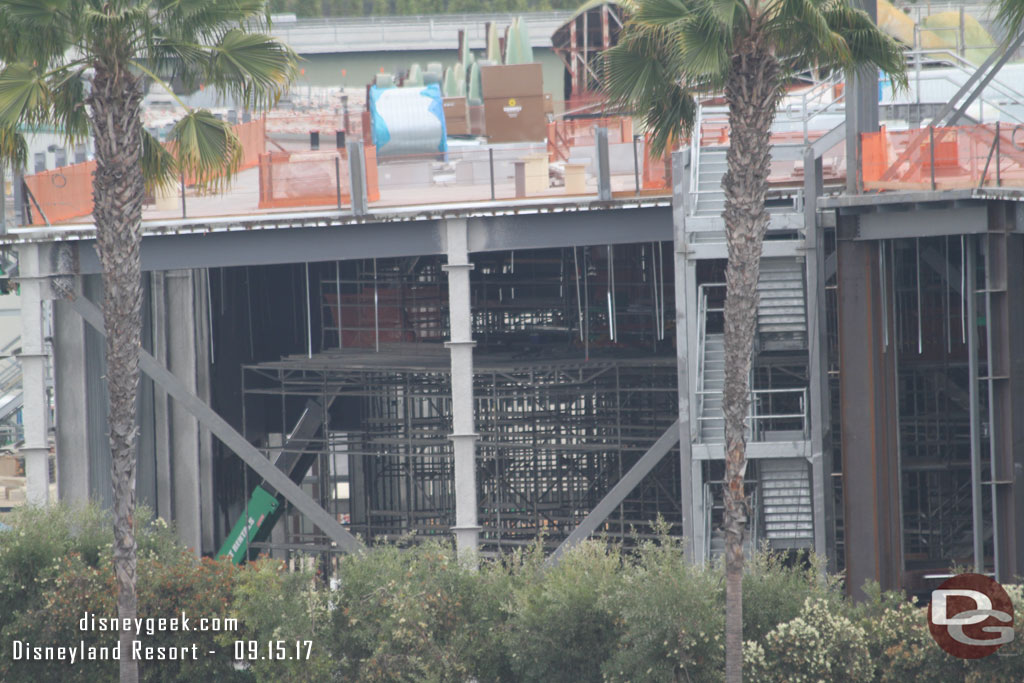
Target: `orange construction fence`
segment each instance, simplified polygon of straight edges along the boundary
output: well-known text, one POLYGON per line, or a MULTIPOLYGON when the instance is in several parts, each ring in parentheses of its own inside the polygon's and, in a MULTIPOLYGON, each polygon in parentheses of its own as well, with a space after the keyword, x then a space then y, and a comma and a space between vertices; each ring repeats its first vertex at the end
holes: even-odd
MULTIPOLYGON (((91 215, 93 209, 92 178, 96 165, 95 161, 85 162, 25 176, 23 180, 51 224, 91 215)), ((258 166, 260 155, 264 152, 266 139, 265 120, 261 119, 233 126, 243 150, 242 170, 258 166)), ((36 206, 30 199, 31 225, 42 225, 46 222, 40 214, 36 206)), ((193 184, 193 178, 185 177, 186 184, 193 184)))
POLYGON ((877 132, 861 134, 861 180, 865 190, 890 190, 951 189, 1003 185, 1024 186, 1024 127, 996 124, 980 124, 954 127, 933 127, 900 131, 887 131, 884 126, 877 132))
POLYGON ((38 205, 30 200, 28 202, 32 225, 45 225, 47 220, 52 224, 91 214, 93 209, 92 180, 96 164, 95 160, 82 163, 66 166, 24 177, 24 181, 38 205), (45 215, 45 221, 39 212, 40 208, 45 215))
MULTIPOLYGON (((347 151, 342 149, 302 152, 269 152, 259 156, 259 209, 284 208, 346 204, 351 203, 347 151)), ((367 195, 369 201, 377 201, 379 197, 375 148, 371 146, 365 148, 367 195)))

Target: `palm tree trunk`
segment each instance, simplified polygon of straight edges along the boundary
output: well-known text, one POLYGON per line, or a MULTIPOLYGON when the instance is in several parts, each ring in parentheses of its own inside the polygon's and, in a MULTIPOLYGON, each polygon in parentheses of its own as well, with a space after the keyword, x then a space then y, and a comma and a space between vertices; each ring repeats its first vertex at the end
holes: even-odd
POLYGON ((739 683, 742 679, 742 609, 743 539, 747 517, 747 507, 744 488, 746 432, 745 420, 749 405, 749 382, 758 297, 757 288, 762 243, 768 223, 765 196, 770 163, 770 127, 779 97, 779 67, 773 56, 757 43, 739 45, 734 54, 726 91, 731 131, 726 173, 722 182, 725 197, 724 216, 728 250, 726 275, 727 295, 724 311, 725 376, 723 395, 726 449, 726 483, 724 490, 726 559, 726 683, 739 683))
MULTIPOLYGON (((118 617, 134 619, 137 615, 136 578, 136 542, 134 528, 137 432, 136 419, 136 398, 138 385, 141 325, 141 303, 140 230, 144 185, 140 164, 142 151, 140 113, 142 95, 139 80, 119 64, 97 64, 89 101, 96 148, 96 169, 94 179, 94 214, 104 287, 103 310, 107 333, 106 351, 114 514, 114 567, 118 592, 118 617)), ((120 680, 124 683, 137 683, 139 665, 131 657, 132 631, 121 631, 120 680)))

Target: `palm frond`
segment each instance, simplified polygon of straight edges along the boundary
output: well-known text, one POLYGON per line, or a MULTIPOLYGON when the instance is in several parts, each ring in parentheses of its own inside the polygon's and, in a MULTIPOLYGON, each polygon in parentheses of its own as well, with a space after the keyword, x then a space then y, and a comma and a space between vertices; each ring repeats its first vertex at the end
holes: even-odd
POLYGON ((264 108, 273 105, 287 89, 296 76, 297 55, 286 45, 267 35, 246 33, 240 30, 232 30, 227 33, 219 43, 210 48, 210 60, 206 68, 207 82, 218 87, 221 91, 236 95, 250 108, 264 108))
POLYGON ((36 68, 24 63, 17 62, 7 65, 0 74, 0 127, 14 127, 21 123, 33 125, 47 120, 50 107, 50 91, 44 75, 36 68))
POLYGON ((27 144, 25 138, 12 127, 0 127, 0 163, 6 163, 11 165, 16 168, 23 168, 27 165, 28 153, 27 144))
POLYGON ((819 0, 776 0, 768 7, 769 18, 765 28, 773 37, 779 53, 785 55, 801 55, 803 61, 823 62, 844 68, 851 68, 854 64, 853 56, 843 36, 836 31, 823 10, 828 8, 819 0))
POLYGON ((996 21, 1003 25, 1011 35, 1017 35, 1024 27, 1024 0, 998 0, 998 11, 996 17, 996 21))
POLYGON ((650 145, 653 153, 659 155, 692 129, 695 110, 693 92, 683 85, 684 74, 669 40, 671 34, 660 28, 633 24, 619 44, 605 52, 603 66, 605 91, 612 103, 640 116, 651 135, 650 145))
POLYGON ((89 138, 90 124, 85 105, 85 88, 82 79, 83 67, 53 74, 50 79, 51 87, 52 115, 55 122, 67 140, 73 144, 81 142, 89 138))
POLYGON ((141 165, 147 192, 159 189, 172 189, 179 180, 178 164, 174 155, 143 127, 141 133, 143 149, 142 148, 141 165))
MULTIPOLYGON (((906 71, 906 59, 899 43, 878 28, 867 13, 852 7, 844 1, 830 3, 822 12, 831 29, 840 36, 848 47, 850 55, 850 65, 847 69, 873 65, 890 76, 895 87, 904 89, 909 86, 906 71)), ((819 52, 816 56, 821 66, 844 66, 835 62, 828 63, 826 55, 819 52)))
POLYGON ((178 171, 183 173, 199 186, 217 191, 226 188, 241 165, 243 152, 239 141, 230 124, 218 119, 207 109, 190 112, 176 123, 170 134, 178 171))

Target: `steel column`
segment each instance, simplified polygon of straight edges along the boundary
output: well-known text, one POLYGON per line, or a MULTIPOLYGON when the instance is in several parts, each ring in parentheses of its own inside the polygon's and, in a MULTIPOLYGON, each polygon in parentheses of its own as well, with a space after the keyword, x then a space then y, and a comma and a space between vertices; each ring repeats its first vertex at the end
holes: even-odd
POLYGON ((696 349, 690 342, 689 330, 696 318, 689 309, 696 290, 691 281, 693 274, 687 251, 686 218, 688 213, 690 168, 689 149, 672 153, 673 203, 673 244, 676 321, 676 344, 679 446, 680 456, 680 501, 684 549, 690 561, 703 562, 703 542, 702 503, 693 491, 700 491, 702 482, 692 480, 695 474, 701 469, 693 466, 692 451, 690 388, 690 371, 694 360, 687 351, 691 348, 696 349))
POLYGON ((84 503, 89 500, 89 455, 83 447, 88 429, 88 407, 86 370, 85 333, 83 321, 72 312, 65 301, 55 300, 53 325, 54 331, 54 368, 56 425, 57 491, 59 500, 74 503, 84 503))
POLYGON ((442 268, 448 273, 450 340, 444 343, 451 353, 452 432, 454 454, 456 523, 453 528, 458 554, 463 561, 472 566, 476 561, 480 529, 477 514, 476 458, 476 441, 473 390, 473 359, 472 320, 470 290, 470 272, 474 265, 468 261, 468 232, 466 219, 448 219, 445 226, 447 262, 442 268))
POLYGON ((828 382, 827 327, 825 288, 826 281, 823 230, 818 227, 817 214, 817 199, 821 193, 823 172, 821 156, 810 146, 805 149, 804 164, 804 198, 806 293, 807 327, 808 331, 809 409, 815 553, 828 559, 827 567, 834 571, 836 567, 834 528, 834 498, 832 492, 831 424, 828 382))
POLYGON ((46 374, 47 356, 44 345, 44 302, 51 297, 48 279, 42 274, 41 253, 44 247, 32 244, 18 246, 22 333, 21 353, 17 355, 22 368, 24 444, 20 450, 25 462, 27 502, 32 505, 47 504, 49 493, 49 411, 47 397, 46 374))
POLYGON ((856 217, 840 216, 837 245, 839 338, 841 375, 840 384, 844 486, 847 591, 857 598, 864 598, 863 587, 866 580, 876 580, 884 590, 900 588, 902 583, 901 517, 897 433, 897 398, 895 344, 886 343, 884 328, 892 329, 892 306, 890 294, 882 283, 893 281, 889 274, 884 274, 880 256, 884 243, 853 242, 850 238, 856 227, 856 217))
MULTIPOLYGON (((860 193, 861 151, 859 141, 860 133, 877 131, 879 125, 878 108, 878 72, 875 66, 858 69, 851 80, 846 85, 845 94, 847 166, 846 177, 847 191, 852 194, 860 193)), ((866 12, 874 22, 877 16, 876 0, 854 0, 853 6, 866 12)))
POLYGON ((992 499, 995 548, 995 570, 997 581, 1012 581, 1024 567, 1024 472, 1024 356, 1019 352, 1024 346, 1024 273, 1020 262, 1024 254, 1024 237, 1011 233, 1015 221, 1013 204, 1006 202, 991 202, 989 206, 989 232, 986 236, 985 262, 986 274, 986 319, 988 335, 988 368, 990 432, 990 466, 991 480, 987 482, 992 499))

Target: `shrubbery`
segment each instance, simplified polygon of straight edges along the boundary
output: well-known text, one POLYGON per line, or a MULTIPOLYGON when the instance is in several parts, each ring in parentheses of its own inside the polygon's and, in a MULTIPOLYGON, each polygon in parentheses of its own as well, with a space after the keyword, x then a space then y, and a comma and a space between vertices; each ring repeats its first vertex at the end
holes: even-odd
MULTIPOLYGON (((681 545, 664 534, 629 553, 600 542, 585 543, 549 569, 538 546, 469 569, 458 561, 450 545, 432 542, 401 550, 389 545, 339 560, 334 591, 318 585, 309 572, 288 572, 280 561, 262 560, 242 566, 195 557, 174 540, 173 530, 142 513, 137 523, 139 546, 139 617, 185 615, 239 619, 238 630, 217 632, 167 632, 141 638, 153 646, 191 646, 218 655, 141 666, 145 681, 335 681, 464 683, 590 681, 693 683, 723 680, 724 585, 721 567, 692 567, 685 562, 681 545), (235 640, 274 641, 313 641, 310 659, 259 659, 238 667, 232 660, 235 640)), ((1024 680, 1024 594, 1020 586, 1008 586, 1016 611, 1017 639, 991 657, 965 662, 945 655, 929 636, 923 607, 868 585, 869 600, 856 606, 843 598, 836 580, 824 578, 814 558, 783 559, 763 552, 749 565, 744 584, 745 673, 748 681, 1005 682, 1024 680)), ((116 679, 116 662, 15 662, 10 656, 14 638, 42 645, 114 645, 117 634, 79 631, 81 614, 116 615, 115 591, 110 564, 110 520, 95 508, 73 509, 58 507, 24 510, 3 519, 13 527, 0 535, 0 681, 103 681, 116 679)))

